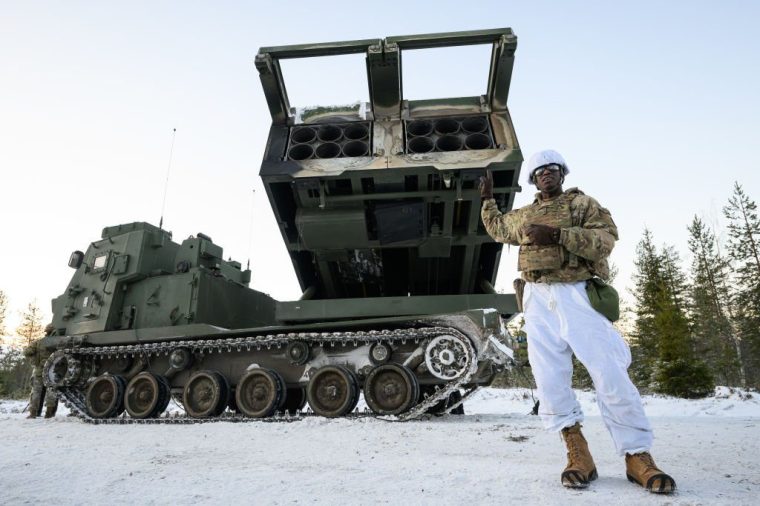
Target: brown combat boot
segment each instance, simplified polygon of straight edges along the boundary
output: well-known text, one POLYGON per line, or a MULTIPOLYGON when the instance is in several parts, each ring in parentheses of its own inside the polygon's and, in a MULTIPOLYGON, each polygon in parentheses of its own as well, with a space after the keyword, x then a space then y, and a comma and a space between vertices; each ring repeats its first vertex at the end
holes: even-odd
POLYGON ((668 494, 673 493, 676 489, 676 485, 673 478, 659 469, 654 462, 652 457, 647 451, 635 454, 626 454, 625 458, 626 466, 626 474, 629 481, 636 483, 646 488, 649 492, 661 494, 668 494))
POLYGON ((582 433, 580 423, 576 423, 575 425, 562 429, 561 433, 567 447, 567 454, 568 462, 566 467, 561 476, 562 485, 569 488, 585 488, 598 476, 593 459, 589 451, 587 442, 582 433))

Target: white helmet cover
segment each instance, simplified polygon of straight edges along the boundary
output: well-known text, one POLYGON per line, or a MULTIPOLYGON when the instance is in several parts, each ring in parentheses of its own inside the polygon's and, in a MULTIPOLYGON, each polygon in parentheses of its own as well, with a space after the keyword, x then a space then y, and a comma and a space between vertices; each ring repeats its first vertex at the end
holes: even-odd
POLYGON ((527 168, 528 184, 535 184, 533 180, 533 173, 538 168, 550 164, 556 164, 561 166, 563 176, 567 175, 570 171, 568 166, 561 154, 554 150, 549 149, 540 151, 531 156, 527 164, 527 168))

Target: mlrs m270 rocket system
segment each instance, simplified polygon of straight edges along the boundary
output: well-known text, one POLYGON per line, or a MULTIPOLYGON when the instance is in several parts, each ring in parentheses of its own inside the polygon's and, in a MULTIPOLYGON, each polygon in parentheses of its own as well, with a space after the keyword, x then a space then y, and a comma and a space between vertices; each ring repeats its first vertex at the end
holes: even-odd
POLYGON ((101 240, 72 255, 69 265, 77 270, 65 293, 53 301, 53 329, 43 344, 54 352, 44 368, 44 381, 84 420, 101 423, 255 420, 281 415, 301 416, 306 403, 316 415, 335 417, 353 412, 361 394, 372 414, 405 421, 432 412, 452 412, 479 386, 489 384, 498 370, 511 364, 510 339, 503 322, 516 313, 515 296, 495 293, 494 286, 502 246, 487 235, 480 220, 477 181, 486 168, 494 174, 496 200, 505 211, 513 205, 522 157, 506 105, 517 39, 509 28, 316 44, 261 48, 255 60, 272 120, 260 174, 303 293, 299 301, 281 302, 248 287, 250 276, 237 262, 223 260, 222 249, 203 233, 176 244, 168 232, 143 222, 104 228, 101 240), (483 44, 492 48, 487 89, 480 96, 416 101, 405 99, 401 76, 404 50, 483 44), (349 107, 328 105, 299 110, 291 108, 280 64, 284 59, 364 53, 370 102, 349 107), (186 416, 162 416, 172 396, 183 406, 186 416))

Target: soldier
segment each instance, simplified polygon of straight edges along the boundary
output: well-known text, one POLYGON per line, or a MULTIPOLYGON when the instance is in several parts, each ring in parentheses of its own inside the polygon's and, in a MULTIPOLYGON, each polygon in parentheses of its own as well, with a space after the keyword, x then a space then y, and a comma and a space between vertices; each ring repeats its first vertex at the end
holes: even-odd
POLYGON ((673 478, 658 469, 649 452, 654 437, 638 392, 627 374, 631 359, 629 347, 607 318, 592 308, 585 286, 592 277, 607 279, 609 275, 607 259, 618 237, 617 229, 608 210, 575 187, 563 192, 562 185, 569 170, 564 158, 554 150, 547 150, 534 154, 527 164, 529 184, 536 185, 539 191, 533 203, 505 214, 500 212, 493 197, 493 181, 489 171, 480 181, 480 190, 483 201, 481 216, 487 231, 496 241, 519 246, 518 268, 526 285, 522 299, 528 345, 528 356, 537 385, 541 417, 546 429, 560 432, 567 447, 568 464, 561 475, 562 485, 572 488, 586 488, 598 475, 581 428, 584 417, 571 385, 573 353, 587 369, 594 383, 601 415, 619 454, 625 457, 627 478, 654 493, 672 493, 676 487, 673 478))
MULTIPOLYGON (((27 418, 35 418, 41 414, 43 398, 46 407, 45 418, 49 418, 54 417, 57 410, 58 400, 55 391, 44 386, 42 375, 44 365, 50 353, 43 349, 39 340, 33 342, 24 349, 24 354, 30 361, 33 367, 32 378, 32 389, 29 406, 29 414, 27 418)), ((46 328, 47 334, 49 334, 49 328, 46 328)))

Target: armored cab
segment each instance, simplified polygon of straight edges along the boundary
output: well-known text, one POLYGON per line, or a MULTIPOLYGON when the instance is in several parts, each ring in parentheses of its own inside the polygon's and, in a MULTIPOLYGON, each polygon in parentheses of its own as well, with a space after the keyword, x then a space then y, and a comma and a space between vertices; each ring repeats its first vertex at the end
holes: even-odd
POLYGON ((451 411, 479 386, 489 383, 498 369, 510 365, 509 337, 503 323, 516 312, 515 296, 495 293, 494 285, 502 245, 492 241, 480 224, 478 180, 486 168, 494 174, 496 199, 505 210, 511 208, 522 158, 506 104, 517 39, 509 28, 307 45, 261 48, 255 59, 272 120, 260 174, 303 293, 299 301, 279 302, 249 287, 250 273, 237 262, 223 260, 222 249, 203 233, 175 244, 170 233, 143 222, 104 228, 102 238, 69 259, 76 271, 65 293, 53 301, 54 321, 45 345, 55 352, 45 366, 44 380, 81 418, 98 423, 144 421, 169 423, 204 420, 255 420, 283 413, 300 414, 306 402, 318 416, 344 416, 353 410, 362 394, 372 414, 409 420, 431 411, 451 411), (481 96, 417 101, 404 100, 401 63, 404 50, 485 43, 492 49, 487 89, 481 96), (297 109, 290 106, 280 64, 283 59, 364 53, 370 103, 297 109), (172 395, 184 408, 186 416, 166 418, 162 415, 172 395))
POLYGON ((179 243, 172 241, 171 233, 147 223, 132 223, 103 229, 101 240, 92 243, 86 253, 75 251, 68 262, 76 271, 65 293, 53 300, 53 327, 72 335, 98 335, 104 338, 107 331, 110 335, 136 335, 133 331, 160 333, 158 329, 190 325, 207 326, 207 331, 214 328, 235 328, 273 325, 276 301, 265 294, 249 289, 250 271, 241 269, 241 263, 223 260, 223 249, 202 232, 179 243))

